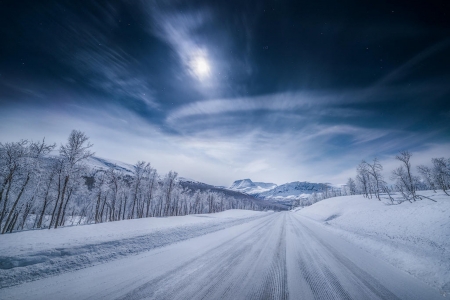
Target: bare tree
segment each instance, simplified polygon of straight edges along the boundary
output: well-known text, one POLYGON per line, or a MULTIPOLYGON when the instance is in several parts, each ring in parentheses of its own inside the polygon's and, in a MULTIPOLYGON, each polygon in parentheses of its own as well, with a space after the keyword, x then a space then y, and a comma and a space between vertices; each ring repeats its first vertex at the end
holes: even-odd
POLYGON ((445 158, 434 158, 432 159, 433 165, 432 175, 434 180, 434 181, 439 188, 443 190, 446 195, 450 196, 450 194, 446 191, 450 189, 450 160, 446 160, 445 158))
POLYGON ((120 208, 118 213, 117 211, 116 213, 116 206, 117 200, 119 196, 119 192, 121 187, 121 181, 123 177, 123 173, 115 169, 114 165, 107 170, 106 175, 108 183, 108 186, 111 191, 111 207, 109 219, 111 221, 116 221, 118 216, 120 216, 120 208))
POLYGON ((166 217, 169 213, 171 206, 171 198, 175 185, 175 179, 176 179, 178 175, 176 172, 170 171, 166 176, 164 180, 164 193, 165 207, 164 214, 166 217))
MULTIPOLYGON (((136 207, 138 207, 139 209, 139 205, 138 201, 140 200, 141 194, 142 185, 146 171, 146 168, 150 167, 149 166, 146 162, 143 161, 139 161, 134 167, 135 171, 135 175, 133 181, 133 197, 132 208, 130 216, 130 218, 134 218, 136 207)), ((138 212, 137 215, 139 215, 138 212)))
POLYGON ((431 168, 427 166, 423 165, 419 165, 417 168, 422 177, 430 189, 432 189, 436 194, 436 188, 435 184, 433 180, 433 173, 431 168))
POLYGON ((355 181, 351 178, 350 177, 347 181, 347 187, 349 191, 349 194, 352 195, 356 195, 357 189, 355 181))
MULTIPOLYGON (((8 206, 9 198, 13 184, 20 170, 23 165, 23 161, 27 154, 28 149, 27 145, 29 141, 23 140, 19 142, 15 143, 10 143, 0 144, 0 159, 1 167, 2 185, 0 188, 0 204, 3 204, 3 207, 0 213, 0 229, 1 229, 4 217, 8 215, 8 206)), ((5 231, 7 226, 6 225, 4 229, 5 231)))
POLYGON ((105 188, 106 181, 106 177, 104 173, 105 172, 98 172, 95 177, 94 190, 96 200, 95 211, 95 218, 94 216, 95 223, 100 223, 101 221, 101 213, 100 215, 102 205, 102 201, 106 187, 105 188))
POLYGON ((67 187, 72 176, 82 171, 83 165, 82 166, 83 161, 95 154, 88 149, 93 146, 88 141, 89 138, 81 131, 73 130, 69 136, 67 144, 60 146, 60 155, 64 168, 64 180, 62 184, 62 189, 60 195, 60 203, 56 220, 54 224, 54 228, 57 228, 58 226, 66 194, 67 187))
POLYGON ((416 194, 416 190, 415 179, 412 174, 411 167, 410 159, 412 155, 409 151, 403 151, 395 157, 403 164, 393 171, 394 178, 397 182, 397 186, 400 191, 406 200, 411 201, 411 200, 416 201, 417 197, 416 194))
POLYGON ((423 199, 424 198, 428 199, 436 203, 436 201, 428 197, 421 195, 417 195, 417 187, 419 183, 419 178, 413 175, 410 160, 412 154, 407 151, 403 151, 398 155, 397 154, 396 159, 403 163, 402 165, 393 171, 393 179, 397 182, 396 184, 397 188, 403 196, 405 200, 407 200, 410 202, 423 199))
POLYGON ((152 206, 152 202, 154 194, 155 187, 158 179, 158 177, 156 169, 149 167, 148 172, 149 173, 148 182, 146 190, 146 217, 149 217, 151 214, 150 209, 152 206))
POLYGON ((371 164, 364 161, 362 162, 365 163, 367 167, 367 171, 373 180, 374 186, 374 191, 375 195, 380 202, 381 200, 380 195, 380 191, 382 191, 385 183, 384 184, 383 178, 381 172, 383 169, 382 165, 380 163, 376 157, 373 160, 372 164, 371 164))
POLYGON ((364 196, 368 198, 371 197, 370 176, 368 169, 367 162, 363 161, 358 165, 357 170, 357 176, 356 178, 361 188, 361 190, 364 196))
MULTIPOLYGON (((20 159, 17 159, 19 175, 17 178, 15 186, 17 189, 15 200, 12 204, 3 227, 2 233, 5 233, 8 229, 13 230, 15 223, 18 219, 15 215, 22 212, 26 219, 33 205, 38 187, 40 182, 41 164, 42 158, 50 152, 56 145, 47 145, 43 139, 42 142, 19 143, 17 146, 22 149, 20 159), (16 210, 26 189, 34 180, 35 182, 35 192, 27 203, 23 203, 20 207, 22 209, 16 210)), ((2 210, 2 217, 4 217, 3 211, 6 215, 6 212, 2 210)), ((7 204, 7 197, 5 197, 5 204, 7 204)), ((11 184, 13 180, 11 177, 11 184)), ((26 220, 23 221, 24 224, 26 220)))

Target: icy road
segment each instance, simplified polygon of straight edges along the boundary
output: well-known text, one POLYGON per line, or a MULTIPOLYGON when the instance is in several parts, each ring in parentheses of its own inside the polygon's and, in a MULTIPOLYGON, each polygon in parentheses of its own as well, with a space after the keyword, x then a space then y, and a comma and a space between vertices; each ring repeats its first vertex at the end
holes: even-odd
POLYGON ((410 275, 376 258, 328 230, 326 226, 291 212, 281 212, 270 214, 262 213, 260 218, 253 218, 242 224, 232 224, 227 228, 130 256, 82 269, 6 288, 0 290, 0 299, 444 299, 438 292, 410 275))

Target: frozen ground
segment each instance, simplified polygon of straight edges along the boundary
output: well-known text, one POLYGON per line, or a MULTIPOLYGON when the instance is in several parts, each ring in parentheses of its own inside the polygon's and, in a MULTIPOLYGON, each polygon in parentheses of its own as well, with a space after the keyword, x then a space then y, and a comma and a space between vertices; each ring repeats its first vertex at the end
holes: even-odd
MULTIPOLYGON (((355 238, 358 234, 339 226, 338 220, 354 207, 356 201, 366 201, 367 205, 360 207, 361 214, 375 213, 378 207, 410 212, 411 208, 396 208, 412 204, 405 203, 395 207, 383 205, 375 200, 342 197, 326 200, 298 212, 264 213, 260 212, 230 211, 212 215, 202 215, 161 219, 148 219, 43 231, 26 232, 0 236, 1 261, 10 268, 2 268, 0 282, 4 285, 18 284, 0 289, 0 299, 443 299, 438 289, 430 286, 419 276, 409 274, 404 268, 368 250, 379 244, 366 242, 370 238, 364 235, 359 239, 355 238), (46 259, 36 264, 33 257, 37 253, 46 259), (40 270, 50 270, 52 265, 63 266, 46 273, 40 270), (20 265, 21 257, 26 262, 28 257, 32 263, 20 265), (26 276, 34 281, 19 284, 26 276), (340 210, 339 217, 327 214, 340 210), (24 241, 26 237, 36 240, 24 241), (345 207, 338 205, 339 200, 345 207)), ((441 210, 448 206, 442 205, 434 206, 421 202, 416 206, 429 207, 421 209, 441 210)), ((377 227, 375 216, 372 223, 366 219, 359 220, 377 227)), ((399 214, 386 210, 389 216, 397 218, 399 214)), ((347 220, 357 225, 357 216, 347 220)), ((397 242, 381 242, 391 247, 397 242)), ((406 229, 405 236, 411 233, 406 229)), ((442 216, 445 212, 434 215, 442 216)), ((379 219, 386 221, 386 216, 379 219)))

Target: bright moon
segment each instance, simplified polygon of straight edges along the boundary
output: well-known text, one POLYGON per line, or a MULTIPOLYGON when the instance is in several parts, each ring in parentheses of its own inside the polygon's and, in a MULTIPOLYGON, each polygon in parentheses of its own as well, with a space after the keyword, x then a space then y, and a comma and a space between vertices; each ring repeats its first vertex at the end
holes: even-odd
POLYGON ((194 58, 191 64, 191 67, 195 75, 201 79, 205 78, 205 77, 209 76, 210 72, 210 66, 207 60, 203 57, 199 57, 201 56, 194 58))

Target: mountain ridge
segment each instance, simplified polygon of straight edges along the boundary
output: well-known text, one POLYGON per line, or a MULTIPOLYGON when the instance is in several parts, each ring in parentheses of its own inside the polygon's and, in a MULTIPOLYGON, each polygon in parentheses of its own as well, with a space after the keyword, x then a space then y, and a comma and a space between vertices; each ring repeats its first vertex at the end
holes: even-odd
POLYGON ((281 203, 288 205, 294 200, 305 198, 307 198, 314 193, 320 193, 324 191, 327 185, 323 183, 313 183, 305 181, 302 182, 298 181, 291 182, 280 185, 272 184, 274 183, 254 182, 248 178, 234 181, 232 185, 229 188, 230 190, 239 191, 249 194, 257 198, 268 201, 281 203))

